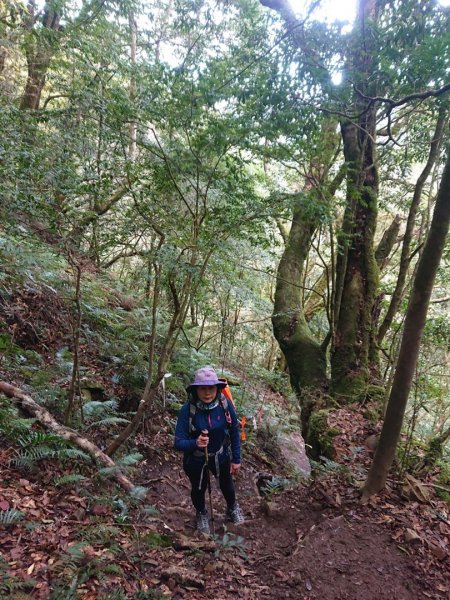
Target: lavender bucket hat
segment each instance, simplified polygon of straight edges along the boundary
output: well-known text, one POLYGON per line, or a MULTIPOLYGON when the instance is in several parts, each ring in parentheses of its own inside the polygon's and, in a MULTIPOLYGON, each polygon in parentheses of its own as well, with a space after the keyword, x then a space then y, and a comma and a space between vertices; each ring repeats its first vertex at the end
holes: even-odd
POLYGON ((211 367, 204 367, 196 370, 194 377, 194 381, 187 387, 187 391, 192 391, 193 388, 200 386, 218 386, 219 389, 226 387, 226 382, 218 378, 215 370, 211 367))

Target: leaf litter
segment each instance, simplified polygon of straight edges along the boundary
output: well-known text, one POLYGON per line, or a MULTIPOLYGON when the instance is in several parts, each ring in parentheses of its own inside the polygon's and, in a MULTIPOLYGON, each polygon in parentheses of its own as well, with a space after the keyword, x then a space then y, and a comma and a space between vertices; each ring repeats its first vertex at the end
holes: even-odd
MULTIPOLYGON (((57 598, 61 582, 76 586, 78 599, 101 600, 120 588, 124 598, 151 597, 225 600, 229 598, 262 599, 289 598, 307 600, 408 600, 427 598, 434 600, 448 598, 450 591, 448 578, 450 529, 447 505, 435 496, 433 487, 415 477, 407 477, 401 486, 391 482, 385 491, 362 506, 357 482, 370 465, 371 451, 363 445, 370 427, 356 408, 345 408, 333 413, 334 424, 342 433, 335 438, 336 462, 347 466, 346 470, 318 473, 313 480, 300 482, 270 499, 261 498, 255 484, 259 471, 267 471, 267 461, 258 462, 254 452, 250 463, 245 465, 237 484, 238 496, 247 520, 243 526, 225 525, 223 499, 214 485, 213 501, 218 531, 217 540, 197 536, 188 491, 179 455, 173 451, 171 437, 161 420, 155 448, 147 439, 148 453, 136 476, 136 483, 148 484, 146 503, 155 510, 145 512, 122 495, 120 504, 106 501, 120 494, 111 483, 104 484, 101 495, 94 479, 74 484, 69 490, 52 485, 55 475, 64 475, 55 461, 46 462, 38 474, 24 475, 8 466, 9 448, 0 447, 0 507, 14 508, 24 514, 23 519, 0 531, 3 587, 14 581, 23 583, 28 598, 57 598)), ((277 475, 286 476, 280 465, 277 475)))

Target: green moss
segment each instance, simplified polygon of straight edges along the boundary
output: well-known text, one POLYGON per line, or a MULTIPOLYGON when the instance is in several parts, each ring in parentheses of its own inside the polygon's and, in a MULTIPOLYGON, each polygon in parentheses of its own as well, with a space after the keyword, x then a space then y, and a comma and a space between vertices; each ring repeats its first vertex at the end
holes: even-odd
POLYGON ((377 423, 380 420, 381 416, 381 410, 375 406, 369 406, 364 410, 363 414, 364 418, 373 423, 377 423))
POLYGON ((308 428, 307 443, 310 447, 310 451, 313 457, 325 456, 326 458, 333 459, 335 458, 335 453, 333 444, 333 440, 340 432, 335 428, 331 428, 328 423, 329 410, 324 409, 313 413, 310 418, 308 428))
POLYGON ((384 386, 372 384, 369 384, 366 389, 365 397, 363 401, 368 402, 366 401, 371 401, 380 404, 380 407, 383 403, 385 398, 386 390, 384 386))
MULTIPOLYGON (((428 444, 428 446, 424 460, 427 465, 433 465, 437 463, 442 457, 443 450, 442 445, 442 439, 438 436, 433 438, 432 438, 428 444)), ((449 474, 450 476, 450 469, 449 474)))
POLYGON ((149 548, 166 548, 172 546, 172 541, 167 535, 161 534, 157 532, 148 532, 139 540, 149 548))
MULTIPOLYGON (((442 461, 439 465, 441 469, 438 479, 438 485, 446 488, 450 487, 450 461, 442 461)), ((439 497, 450 505, 450 491, 444 490, 445 489, 436 488, 436 492, 439 497)))
POLYGON ((332 393, 339 405, 345 404, 349 404, 355 401, 361 402, 362 398, 366 399, 367 381, 367 376, 365 371, 360 371, 357 375, 350 377, 343 377, 338 381, 333 381, 332 386, 332 393))
POLYGON ((423 461, 425 446, 420 440, 415 438, 408 440, 400 440, 396 450, 396 456, 398 464, 401 465, 403 469, 410 470, 416 469, 423 461))

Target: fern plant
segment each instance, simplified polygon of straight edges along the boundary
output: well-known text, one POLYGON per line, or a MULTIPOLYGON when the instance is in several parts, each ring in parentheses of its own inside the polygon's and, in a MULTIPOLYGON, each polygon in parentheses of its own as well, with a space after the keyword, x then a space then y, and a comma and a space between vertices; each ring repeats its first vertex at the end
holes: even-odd
POLYGON ((280 493, 289 487, 291 484, 290 480, 288 479, 277 476, 273 476, 272 478, 267 481, 265 485, 260 488, 260 493, 265 496, 269 497, 280 493))
POLYGON ((74 473, 72 474, 68 474, 61 477, 55 478, 54 483, 56 487, 69 486, 80 482, 86 480, 86 477, 80 474, 74 473))
POLYGON ((24 515, 24 513, 15 509, 9 509, 5 510, 0 510, 0 525, 9 526, 14 525, 22 519, 24 515))
POLYGON ((26 580, 22 580, 8 572, 8 564, 0 554, 0 598, 9 598, 12 600, 15 598, 31 598, 27 595, 22 591, 35 587, 36 581, 32 579, 26 580))
POLYGON ((12 405, 10 400, 4 396, 0 396, 0 434, 1 434, 10 441, 15 441, 17 437, 26 432, 29 431, 31 426, 37 420, 30 418, 22 418, 20 417, 17 409, 12 405))
POLYGON ((20 448, 16 457, 11 459, 11 464, 17 467, 30 470, 35 466, 37 462, 47 459, 56 459, 62 462, 68 459, 72 462, 75 460, 84 461, 91 461, 90 456, 81 450, 73 447, 64 439, 54 434, 41 431, 29 431, 22 435, 16 440, 20 448))

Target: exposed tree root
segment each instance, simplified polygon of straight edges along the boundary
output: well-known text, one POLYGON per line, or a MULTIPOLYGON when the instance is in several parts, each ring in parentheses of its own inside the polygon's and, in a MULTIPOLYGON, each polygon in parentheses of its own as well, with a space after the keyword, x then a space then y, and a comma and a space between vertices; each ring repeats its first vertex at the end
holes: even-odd
POLYGON ((87 452, 99 463, 103 466, 114 469, 111 473, 112 477, 118 482, 120 486, 128 492, 132 491, 134 487, 133 483, 121 472, 112 459, 99 449, 97 446, 87 439, 81 436, 75 431, 58 423, 48 411, 37 403, 20 389, 0 380, 0 392, 11 398, 17 400, 24 411, 33 416, 45 427, 59 436, 71 442, 87 452))

